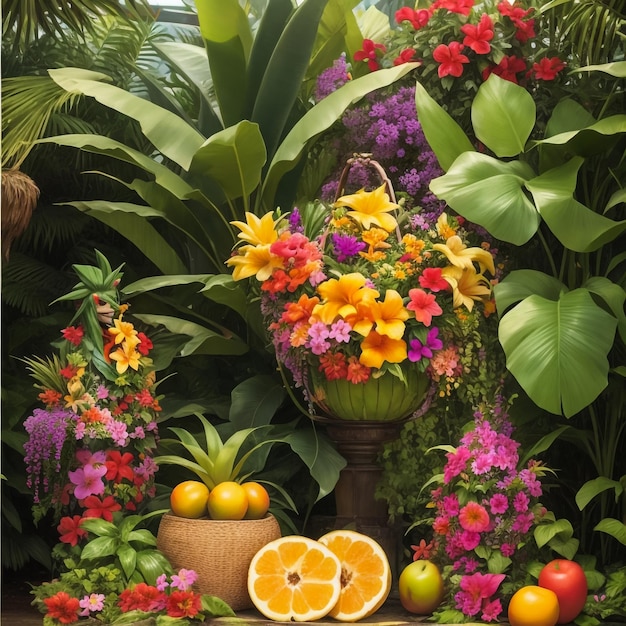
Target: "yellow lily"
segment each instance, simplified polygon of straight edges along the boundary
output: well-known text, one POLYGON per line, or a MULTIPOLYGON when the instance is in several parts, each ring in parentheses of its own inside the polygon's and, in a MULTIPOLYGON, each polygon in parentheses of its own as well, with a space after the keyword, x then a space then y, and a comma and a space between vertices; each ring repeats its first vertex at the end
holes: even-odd
POLYGON ((362 352, 359 358, 359 362, 365 366, 379 369, 385 361, 392 363, 400 363, 407 359, 407 347, 405 341, 400 339, 393 339, 388 336, 379 334, 375 331, 371 331, 363 341, 361 345, 362 352))
POLYGON ((369 306, 379 295, 378 291, 365 287, 366 279, 361 273, 351 273, 343 275, 338 279, 330 279, 320 284, 317 289, 323 300, 321 304, 316 305, 313 310, 313 316, 317 317, 324 323, 330 326, 337 317, 345 319, 354 318, 358 313, 358 306, 362 304, 369 306))
POLYGON ((260 218, 251 212, 245 212, 246 222, 236 221, 232 221, 231 224, 239 228, 240 232, 237 237, 254 245, 261 245, 270 244, 277 240, 278 237, 271 211, 260 218))
POLYGON ((453 265, 465 269, 469 269, 473 267, 473 262, 477 262, 482 273, 486 268, 493 275, 495 275, 495 269, 493 257, 489 251, 476 247, 468 248, 459 236, 455 235, 448 238, 445 244, 434 244, 432 248, 443 253, 453 265))
POLYGON ((471 312, 474 305, 474 301, 481 301, 489 298, 491 291, 489 282, 482 274, 478 274, 472 266, 470 269, 463 269, 457 266, 448 266, 442 270, 442 276, 451 286, 453 293, 453 306, 456 308, 463 305, 471 312))
POLYGON ((126 342, 119 348, 110 354, 110 358, 116 362, 116 371, 120 374, 124 374, 130 366, 133 370, 137 371, 139 367, 141 355, 135 348, 136 347, 126 342))
POLYGON ((108 331, 114 338, 114 343, 119 344, 125 341, 133 344, 133 347, 137 345, 140 341, 137 336, 137 332, 132 323, 120 321, 122 319, 114 319, 114 327, 110 327, 108 331))
MULTIPOLYGON (((402 298, 396 290, 390 289, 386 291, 384 302, 376 301, 370 306, 368 311, 358 323, 353 324, 353 329, 365 337, 367 337, 375 324, 377 334, 386 336, 396 340, 401 339, 405 330, 405 326, 404 322, 409 318, 409 312, 404 306, 402 298)), ((359 307, 359 312, 363 313, 363 307, 359 307)))
POLYGON ((336 201, 333 206, 337 208, 342 207, 347 207, 351 209, 347 214, 357 222, 364 228, 369 229, 372 225, 377 226, 389 232, 393 231, 397 226, 397 221, 389 212, 400 208, 398 204, 391 202, 389 196, 385 191, 386 185, 382 184, 381 186, 370 192, 360 189, 357 193, 343 196, 336 201))
POLYGON ((281 258, 270 253, 270 244, 254 246, 250 245, 243 246, 239 249, 239 253, 229 258, 225 263, 229 266, 233 266, 233 271, 232 275, 234 280, 241 280, 256 275, 257 280, 264 281, 270 277, 274 269, 283 267, 283 262, 281 258))

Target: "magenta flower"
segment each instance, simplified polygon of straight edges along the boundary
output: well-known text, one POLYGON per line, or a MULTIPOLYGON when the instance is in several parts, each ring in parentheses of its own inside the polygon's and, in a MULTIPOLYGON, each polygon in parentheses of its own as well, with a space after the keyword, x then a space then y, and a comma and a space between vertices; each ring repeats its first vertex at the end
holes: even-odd
POLYGON ((408 351, 408 357, 410 361, 415 362, 419 361, 423 357, 428 359, 432 358, 434 351, 439 350, 443 348, 443 342, 438 337, 439 330, 436 326, 429 330, 424 344, 418 339, 412 339, 410 342, 410 347, 408 351))
POLYGON ((106 464, 100 465, 87 465, 74 471, 69 471, 68 476, 72 484, 75 484, 74 495, 79 500, 84 499, 91 495, 100 495, 104 494, 105 486, 102 478, 107 472, 106 464))
POLYGON ((474 573, 474 574, 463 577, 460 582, 461 591, 455 595, 456 606, 466 614, 472 616, 478 614, 483 608, 484 600, 490 601, 491 597, 496 593, 505 576, 504 574, 488 574, 474 573))
POLYGON ((505 494, 497 493, 491 497, 489 502, 490 506, 490 510, 492 514, 501 514, 505 513, 508 509, 509 505, 508 499, 505 494))
POLYGON ((328 337, 334 339, 338 342, 348 343, 350 340, 350 332, 352 328, 349 323, 345 322, 343 319, 339 319, 331 325, 331 329, 328 337))
POLYGON ((195 570, 180 569, 178 573, 173 575, 171 581, 171 587, 176 588, 182 591, 188 591, 196 581, 198 576, 195 570))

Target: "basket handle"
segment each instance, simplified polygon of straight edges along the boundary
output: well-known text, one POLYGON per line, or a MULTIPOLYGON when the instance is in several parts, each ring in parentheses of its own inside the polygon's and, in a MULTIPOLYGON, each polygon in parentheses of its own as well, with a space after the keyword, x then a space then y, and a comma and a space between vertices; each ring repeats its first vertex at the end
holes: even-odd
POLYGON ((384 183, 391 202, 396 203, 395 193, 391 182, 385 170, 378 161, 371 158, 372 153, 354 153, 352 157, 348 159, 342 171, 338 184, 335 198, 335 202, 345 193, 345 187, 349 173, 353 165, 358 163, 364 166, 373 168, 378 175, 382 183, 384 183))

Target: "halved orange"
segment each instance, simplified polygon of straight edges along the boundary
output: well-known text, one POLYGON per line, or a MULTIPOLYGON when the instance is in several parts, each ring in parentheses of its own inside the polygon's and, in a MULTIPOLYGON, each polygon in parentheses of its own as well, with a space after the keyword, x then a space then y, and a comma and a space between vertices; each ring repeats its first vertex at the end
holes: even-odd
POLYGON ((328 614, 339 621, 352 622, 365 618, 376 612, 383 604, 390 593, 392 578, 389 561, 381 545, 371 537, 352 530, 334 530, 322 536, 318 541, 327 546, 341 561, 341 592, 338 602, 328 614))
POLYGON ((267 544, 256 553, 251 562, 248 573, 248 591, 253 604, 265 617, 277 621, 314 621, 328 614, 338 601, 341 589, 340 579, 341 573, 341 565, 337 556, 326 546, 312 539, 297 535, 288 535, 275 540, 267 544))

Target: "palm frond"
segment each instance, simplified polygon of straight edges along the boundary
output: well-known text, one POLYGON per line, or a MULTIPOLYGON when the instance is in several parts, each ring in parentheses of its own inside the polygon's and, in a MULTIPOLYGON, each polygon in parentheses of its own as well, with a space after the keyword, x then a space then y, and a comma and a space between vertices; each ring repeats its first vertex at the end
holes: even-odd
POLYGON ((117 16, 131 15, 136 18, 151 12, 151 8, 147 0, 126 0, 122 2, 118 0, 2 0, 3 26, 3 39, 12 35, 12 44, 14 48, 26 48, 43 33, 54 36, 62 40, 67 36, 68 29, 79 34, 90 33, 99 19, 106 15, 117 16))

